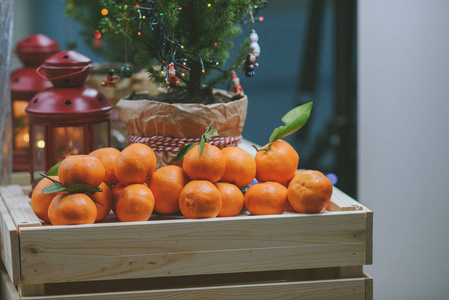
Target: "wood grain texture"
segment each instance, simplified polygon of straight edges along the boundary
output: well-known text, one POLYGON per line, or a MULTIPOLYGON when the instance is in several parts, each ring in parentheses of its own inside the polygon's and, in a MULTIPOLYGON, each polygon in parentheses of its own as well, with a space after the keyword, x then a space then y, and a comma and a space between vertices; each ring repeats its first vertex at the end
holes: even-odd
POLYGON ((44 296, 45 294, 45 284, 35 284, 27 285, 19 284, 18 287, 19 296, 23 298, 31 296, 44 296))
POLYGON ((129 223, 116 223, 72 226, 46 226, 38 228, 23 228, 20 235, 22 278, 23 284, 34 284, 48 282, 56 282, 153 277, 273 270, 363 265, 366 260, 365 253, 366 249, 365 212, 361 211, 325 213, 315 215, 295 214, 286 214, 274 216, 245 216, 234 218, 226 218, 195 220, 177 220, 129 223))
MULTIPOLYGON (((99 300, 103 299, 114 300, 157 299, 235 299, 291 299, 314 300, 360 300, 365 299, 365 278, 356 278, 354 279, 343 279, 300 282, 284 282, 257 284, 250 284, 187 288, 128 292, 74 295, 56 296, 49 296, 44 299, 51 300, 99 300)), ((39 297, 27 297, 26 300, 37 300, 43 299, 39 297)))
POLYGON ((374 288, 373 283, 373 278, 368 275, 364 275, 366 276, 365 287, 365 300, 373 300, 373 292, 374 288))
POLYGON ((0 193, 2 196, 5 204, 13 220, 18 228, 25 227, 32 227, 41 226, 41 220, 36 216, 31 207, 30 202, 30 198, 24 195, 24 193, 21 187, 17 185, 11 185, 4 187, 0 187, 0 193))
POLYGON ((344 193, 340 190, 334 186, 333 188, 333 192, 330 204, 328 206, 326 209, 329 211, 343 211, 362 210, 365 208, 358 202, 344 193))
POLYGON ((0 262, 0 299, 5 300, 20 300, 20 298, 16 289, 14 285, 11 281, 9 275, 6 270, 4 265, 0 262))
POLYGON ((2 197, 0 195, 0 248, 1 258, 3 263, 10 278, 14 284, 18 284, 20 276, 19 240, 18 235, 18 230, 12 219, 9 214, 9 212, 4 204, 2 197))
POLYGON ((373 262, 373 213, 370 209, 366 209, 366 264, 372 264, 373 262))

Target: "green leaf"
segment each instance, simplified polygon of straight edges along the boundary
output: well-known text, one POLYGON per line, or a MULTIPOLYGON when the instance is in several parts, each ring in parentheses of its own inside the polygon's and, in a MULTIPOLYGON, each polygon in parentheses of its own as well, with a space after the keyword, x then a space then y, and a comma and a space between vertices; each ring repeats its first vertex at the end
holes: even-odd
POLYGON ((102 188, 99 187, 97 188, 88 184, 76 184, 66 188, 66 192, 67 191, 70 193, 84 193, 88 194, 98 192, 102 192, 102 188))
POLYGON ((312 101, 308 103, 304 104, 293 109, 283 116, 282 120, 285 124, 284 126, 280 126, 274 130, 269 139, 270 143, 287 136, 295 132, 304 126, 308 119, 310 115, 313 104, 312 101))
POLYGON ((79 193, 92 194, 97 192, 101 192, 104 190, 100 187, 96 188, 87 184, 77 184, 67 187, 64 186, 59 184, 51 184, 42 190, 44 194, 48 194, 60 192, 79 193))
POLYGON ((180 151, 177 154, 172 160, 173 161, 178 161, 184 158, 184 157, 194 146, 198 144, 197 142, 195 143, 185 145, 182 149, 181 147, 180 151))
POLYGON ((44 177, 48 179, 53 182, 53 183, 58 185, 63 186, 63 184, 56 180, 52 178, 47 175, 43 174, 39 174, 39 175, 44 177))
POLYGON ((60 163, 61 165, 62 160, 60 161, 56 164, 50 168, 46 174, 48 176, 58 176, 58 170, 60 163))
POLYGON ((217 129, 213 129, 213 130, 207 132, 203 134, 205 142, 207 142, 213 137, 218 136, 218 132, 217 129))
POLYGON ((212 120, 206 129, 205 133, 209 132, 211 129, 211 127, 213 123, 213 122, 212 120))
POLYGON ((199 153, 201 157, 203 151, 206 140, 205 139, 203 134, 203 138, 202 136, 200 143, 199 141, 199 153))
POLYGON ((67 190, 63 185, 55 184, 51 184, 42 190, 42 191, 44 194, 48 194, 60 192, 63 192, 67 190))

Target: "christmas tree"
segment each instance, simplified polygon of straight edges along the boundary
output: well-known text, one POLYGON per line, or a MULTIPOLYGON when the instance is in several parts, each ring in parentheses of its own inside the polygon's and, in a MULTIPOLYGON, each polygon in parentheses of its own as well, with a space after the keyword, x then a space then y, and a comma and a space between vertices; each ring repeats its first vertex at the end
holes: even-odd
POLYGON ((103 17, 100 23, 101 32, 106 38, 110 38, 119 36, 123 37, 123 50, 128 43, 134 51, 134 62, 145 67, 153 80, 158 83, 170 86, 171 94, 186 95, 192 99, 196 97, 212 97, 212 88, 220 82, 231 79, 232 72, 240 68, 242 62, 248 53, 250 44, 248 39, 240 47, 239 54, 232 58, 228 68, 224 70, 225 62, 229 57, 230 49, 234 47, 233 38, 242 33, 241 25, 246 22, 254 24, 256 11, 266 2, 262 0, 135 0, 131 1, 109 0, 101 0, 101 13, 103 17))

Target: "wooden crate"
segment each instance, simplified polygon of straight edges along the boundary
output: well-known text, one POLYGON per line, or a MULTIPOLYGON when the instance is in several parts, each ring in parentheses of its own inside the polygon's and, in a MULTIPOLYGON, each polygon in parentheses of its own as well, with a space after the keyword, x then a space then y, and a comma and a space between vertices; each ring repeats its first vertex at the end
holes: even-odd
POLYGON ((283 298, 320 299, 372 299, 372 279, 363 273, 363 265, 372 264, 372 212, 336 188, 327 211, 317 214, 286 213, 272 216, 252 216, 245 212, 236 217, 193 220, 188 220, 180 216, 165 217, 154 215, 146 222, 120 223, 111 215, 105 222, 89 225, 67 226, 53 226, 41 223, 31 210, 29 200, 20 186, 0 187, 0 211, 2 274, 2 299, 147 299, 153 297, 157 299, 264 299, 283 298))

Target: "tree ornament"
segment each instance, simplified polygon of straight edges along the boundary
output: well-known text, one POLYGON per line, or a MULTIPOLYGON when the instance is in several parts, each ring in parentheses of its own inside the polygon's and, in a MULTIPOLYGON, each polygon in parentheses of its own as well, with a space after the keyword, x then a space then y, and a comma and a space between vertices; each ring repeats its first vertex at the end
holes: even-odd
POLYGON ((254 29, 253 29, 250 34, 250 50, 249 52, 257 57, 260 55, 260 47, 258 43, 259 38, 258 35, 254 29))
POLYGON ((232 81, 233 87, 232 92, 234 95, 234 97, 238 96, 236 97, 242 96, 243 98, 244 92, 244 91, 241 85, 240 86, 240 81, 238 77, 233 70, 232 75, 232 81))
POLYGON ((171 87, 178 86, 179 84, 179 80, 176 76, 176 70, 173 63, 171 63, 169 64, 168 73, 168 77, 166 83, 167 84, 171 87))
POLYGON ((244 72, 244 75, 247 77, 254 77, 255 73, 255 67, 257 67, 260 65, 257 63, 255 63, 256 57, 255 55, 250 53, 251 54, 248 54, 246 58, 243 62, 242 65, 241 72, 244 72))
POLYGON ((103 86, 107 87, 116 88, 116 83, 118 78, 119 77, 115 76, 115 71, 112 69, 110 69, 108 73, 106 81, 104 81, 100 84, 103 86))
POLYGON ((130 65, 126 65, 126 64, 122 66, 120 70, 120 75, 124 78, 129 78, 133 75, 133 71, 130 65))

